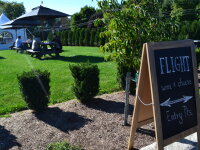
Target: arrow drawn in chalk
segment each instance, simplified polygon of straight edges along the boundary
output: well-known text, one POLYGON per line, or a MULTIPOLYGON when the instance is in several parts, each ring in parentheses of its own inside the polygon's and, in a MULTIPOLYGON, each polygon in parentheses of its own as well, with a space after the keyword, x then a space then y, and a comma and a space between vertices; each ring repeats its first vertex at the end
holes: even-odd
POLYGON ((170 102, 171 98, 167 99, 167 100, 160 104, 160 106, 171 107, 171 105, 177 103, 181 102, 185 103, 189 101, 193 96, 183 96, 182 98, 175 100, 171 101, 170 102))

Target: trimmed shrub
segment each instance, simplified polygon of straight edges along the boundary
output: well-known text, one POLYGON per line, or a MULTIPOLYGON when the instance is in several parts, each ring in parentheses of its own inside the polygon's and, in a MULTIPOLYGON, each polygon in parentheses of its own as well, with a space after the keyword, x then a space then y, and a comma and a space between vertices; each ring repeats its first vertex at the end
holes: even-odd
POLYGON ((65 36, 64 40, 65 38, 64 42, 67 47, 68 45, 68 32, 70 31, 66 30, 64 33, 64 38, 65 36))
POLYGON ((90 39, 90 46, 94 46, 94 42, 96 31, 95 29, 91 29, 90 32, 91 30, 90 36, 91 34, 90 39))
POLYGON ((100 36, 99 38, 100 31, 98 30, 97 30, 95 36, 94 42, 94 46, 99 46, 99 40, 100 36))
POLYGON ((52 41, 53 37, 53 33, 51 32, 50 32, 47 37, 48 42, 49 41, 52 41))
POLYGON ((99 36, 99 42, 100 46, 106 45, 105 44, 106 40, 106 37, 101 35, 101 32, 104 32, 104 30, 105 29, 101 28, 99 36))
POLYGON ((71 45, 74 46, 75 46, 75 39, 76 37, 75 36, 76 30, 73 30, 72 33, 72 41, 71 45))
POLYGON ((81 46, 85 45, 83 43, 84 38, 85 30, 83 27, 80 31, 79 45, 81 46))
MULTIPOLYGON (((122 63, 118 63, 117 68, 118 72, 117 73, 117 80, 119 84, 120 88, 122 88, 124 91, 126 87, 126 76, 127 72, 131 72, 131 77, 134 77, 136 72, 131 66, 131 68, 126 65, 122 63)), ((131 81, 130 84, 130 93, 133 95, 135 95, 136 89, 136 83, 133 81, 131 81)))
POLYGON ((80 29, 76 29, 75 32, 75 46, 79 46, 79 42, 80 34, 80 29))
POLYGON ((98 94, 99 90, 99 71, 98 66, 93 64, 87 63, 82 63, 80 64, 74 65, 70 65, 69 67, 71 71, 71 73, 74 79, 74 83, 72 89, 77 99, 79 99, 82 103, 86 102, 90 100, 95 96, 98 94))
POLYGON ((81 147, 77 146, 70 145, 68 142, 64 141, 65 142, 56 142, 48 144, 46 150, 83 150, 81 147))
POLYGON ((48 105, 50 93, 50 84, 49 86, 50 80, 50 73, 47 71, 34 70, 27 72, 23 72, 22 74, 17 76, 20 89, 23 97, 29 108, 34 110, 37 111, 43 111, 48 105))
POLYGON ((73 33, 74 32, 70 31, 68 33, 68 45, 71 46, 72 44, 72 39, 73 33))
POLYGON ((62 30, 61 35, 60 39, 61 37, 61 42, 63 46, 66 46, 66 41, 65 32, 67 31, 63 31, 62 30))
POLYGON ((84 46, 89 46, 90 42, 90 30, 87 28, 86 27, 84 34, 84 42, 83 40, 84 46))
POLYGON ((197 67, 199 67, 200 65, 200 48, 196 48, 196 55, 197 63, 197 67))

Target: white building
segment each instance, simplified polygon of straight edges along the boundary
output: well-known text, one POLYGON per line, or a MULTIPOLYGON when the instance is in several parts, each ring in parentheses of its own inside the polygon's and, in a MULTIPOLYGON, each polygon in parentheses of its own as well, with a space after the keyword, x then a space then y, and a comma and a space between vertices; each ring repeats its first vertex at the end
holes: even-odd
POLYGON ((14 44, 13 43, 16 41, 17 36, 21 36, 22 41, 26 41, 27 39, 26 29, 25 28, 21 29, 2 29, 6 27, 7 26, 1 26, 1 25, 6 23, 10 21, 4 13, 2 13, 0 17, 0 50, 5 50, 9 49, 10 46, 14 44))

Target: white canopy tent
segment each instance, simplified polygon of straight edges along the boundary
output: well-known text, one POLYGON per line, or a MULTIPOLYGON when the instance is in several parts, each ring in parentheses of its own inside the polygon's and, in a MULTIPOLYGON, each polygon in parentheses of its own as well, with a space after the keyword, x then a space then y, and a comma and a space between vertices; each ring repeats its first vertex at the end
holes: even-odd
POLYGON ((10 46, 14 44, 12 43, 15 42, 17 37, 17 36, 21 36, 22 41, 26 41, 27 39, 26 29, 25 28, 21 29, 3 29, 7 26, 1 26, 1 24, 4 24, 10 21, 4 13, 2 13, 0 17, 0 50, 5 50, 9 49, 10 46))

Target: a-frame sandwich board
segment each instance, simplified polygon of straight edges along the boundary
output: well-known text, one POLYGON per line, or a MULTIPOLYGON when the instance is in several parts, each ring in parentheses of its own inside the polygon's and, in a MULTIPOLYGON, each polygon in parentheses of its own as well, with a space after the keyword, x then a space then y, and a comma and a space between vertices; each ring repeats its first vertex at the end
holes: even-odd
POLYGON ((200 106, 198 90, 197 64, 196 61, 195 48, 192 40, 184 40, 182 41, 156 42, 152 43, 146 43, 143 45, 143 49, 140 69, 135 101, 130 135, 128 147, 129 150, 133 148, 136 129, 147 123, 154 121, 157 146, 158 150, 163 150, 164 146, 168 145, 193 133, 197 131, 198 147, 200 149, 199 143, 200 141, 200 106))

